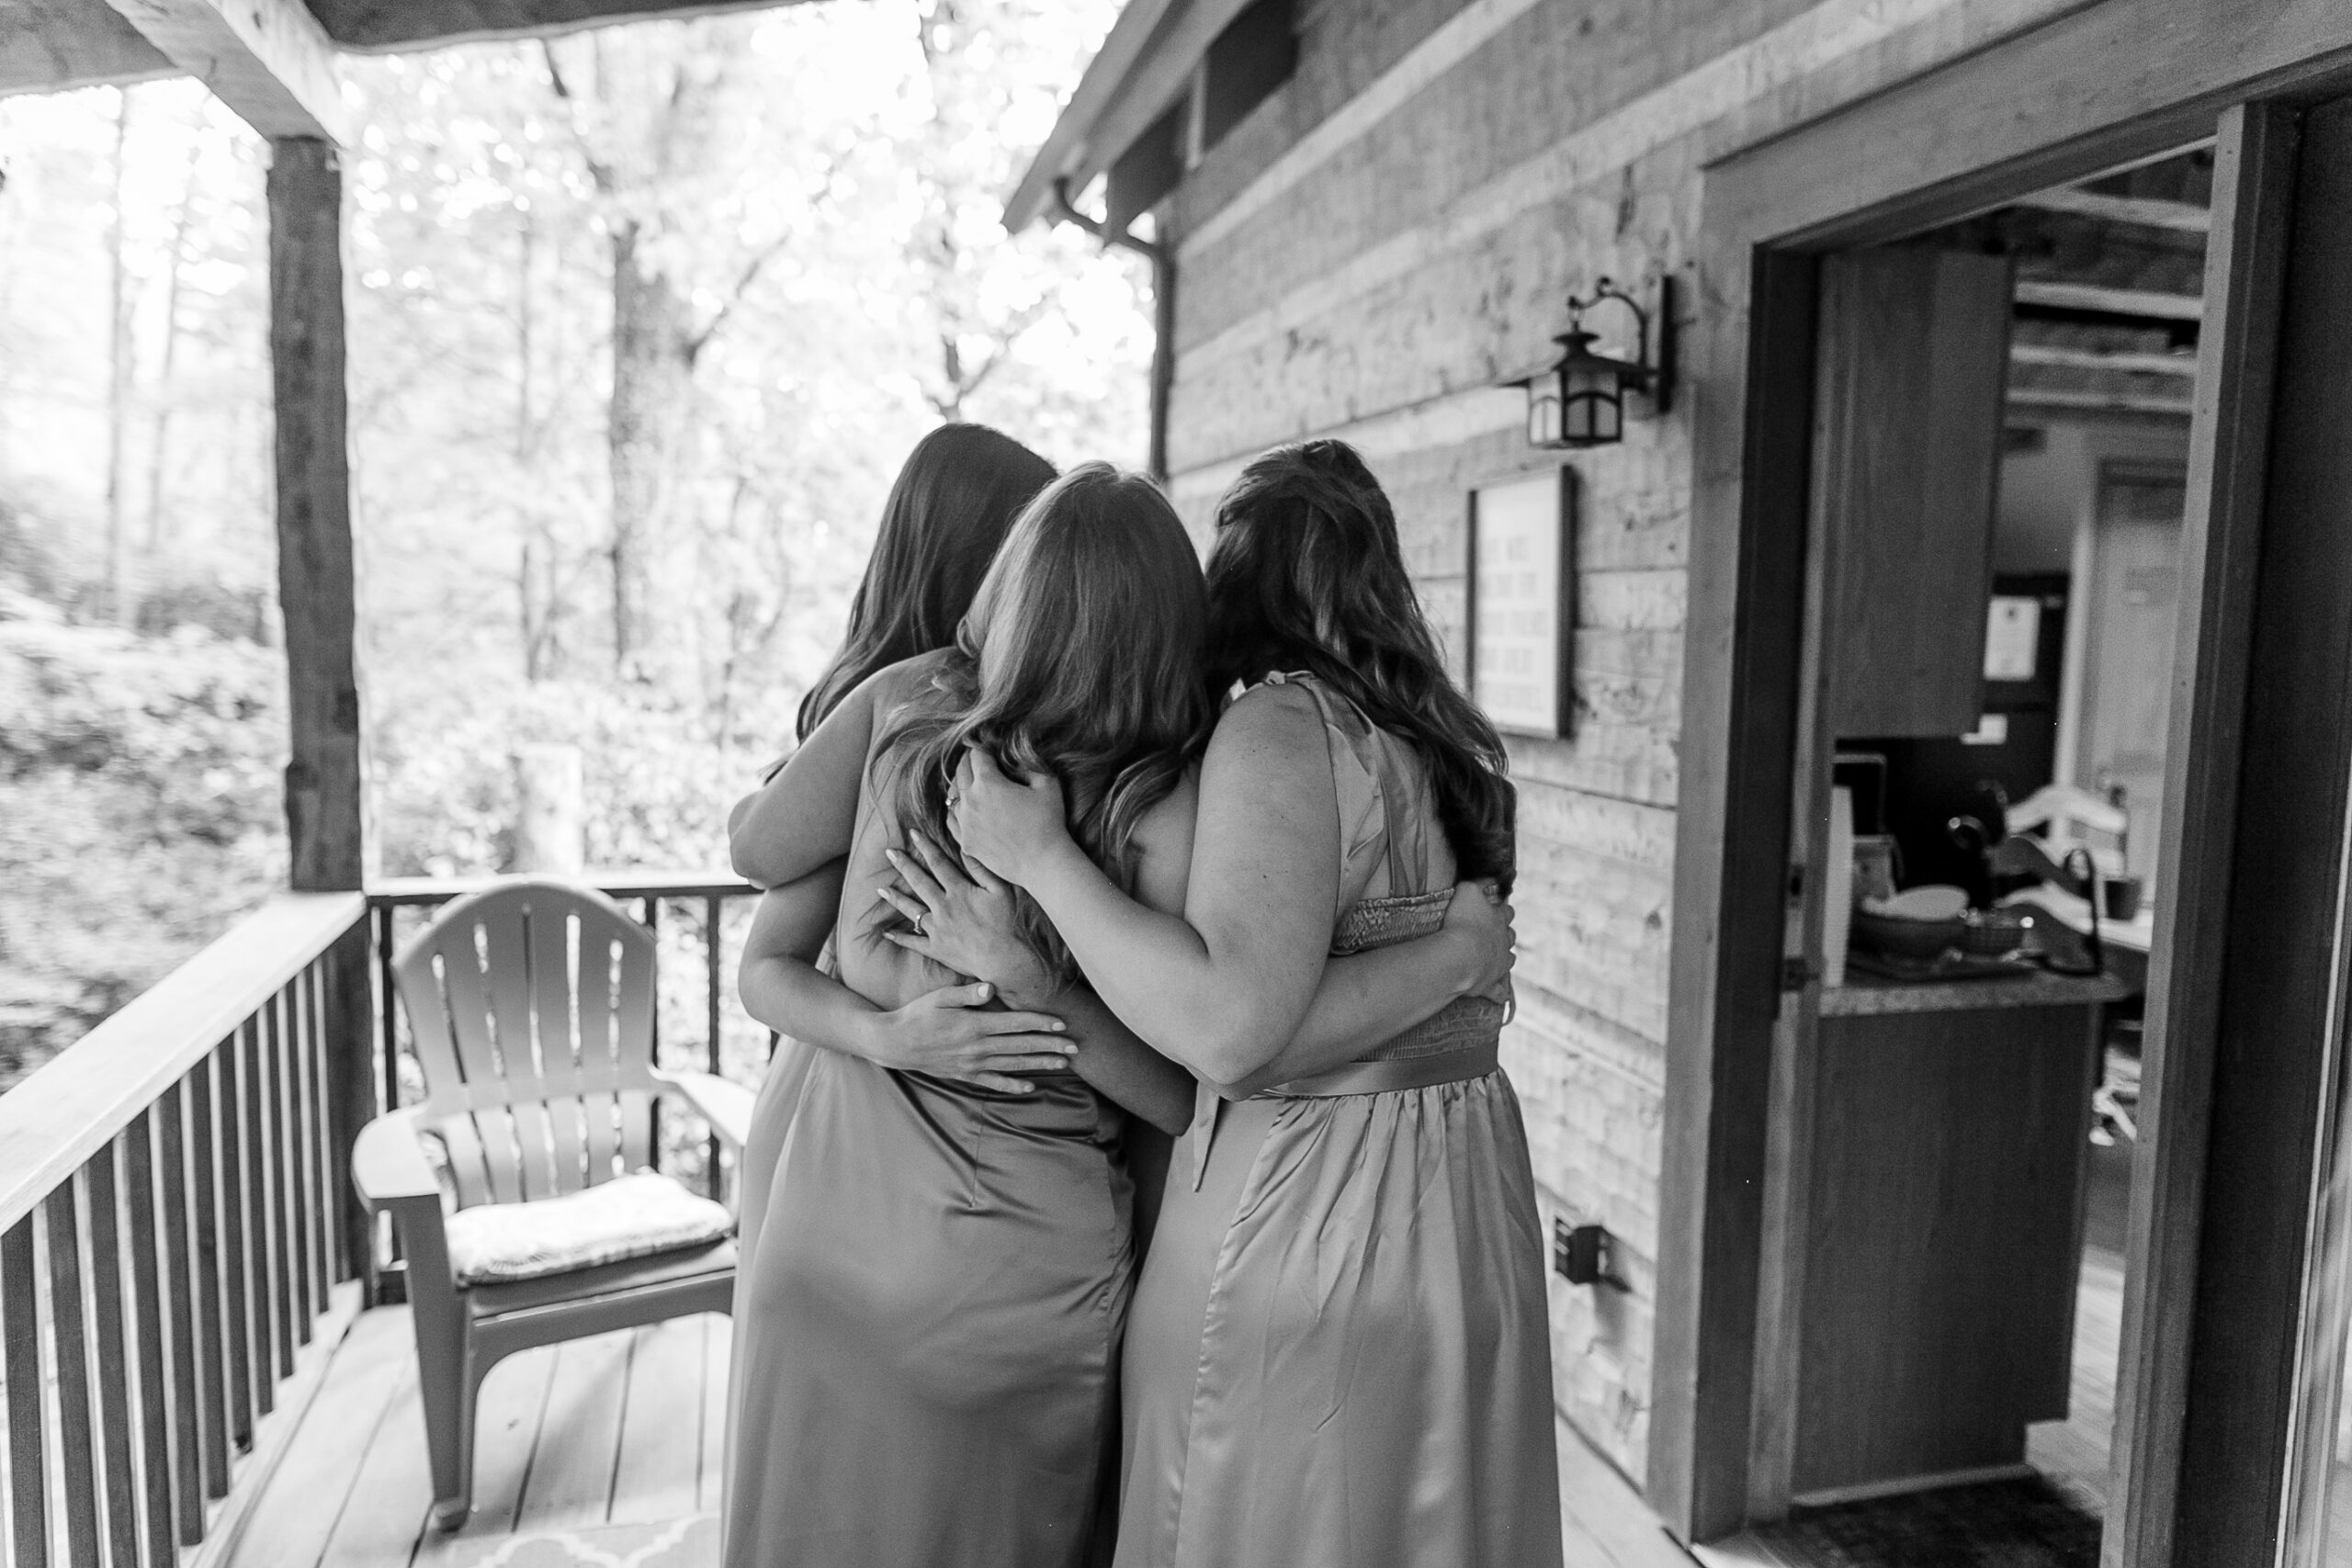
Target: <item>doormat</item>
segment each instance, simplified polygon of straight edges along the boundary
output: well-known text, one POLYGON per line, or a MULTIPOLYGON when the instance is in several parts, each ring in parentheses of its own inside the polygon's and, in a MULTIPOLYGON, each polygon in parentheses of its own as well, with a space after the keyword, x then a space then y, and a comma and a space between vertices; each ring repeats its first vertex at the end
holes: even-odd
POLYGON ((1799 1510, 1782 1523, 1756 1529, 1747 1539, 1794 1568, 2098 1568, 2101 1520, 2065 1493, 2037 1476, 1799 1510))
POLYGON ((505 1536, 429 1543, 417 1561, 435 1568, 716 1568, 719 1558, 719 1522, 715 1515, 702 1515, 660 1522, 522 1532, 505 1536))

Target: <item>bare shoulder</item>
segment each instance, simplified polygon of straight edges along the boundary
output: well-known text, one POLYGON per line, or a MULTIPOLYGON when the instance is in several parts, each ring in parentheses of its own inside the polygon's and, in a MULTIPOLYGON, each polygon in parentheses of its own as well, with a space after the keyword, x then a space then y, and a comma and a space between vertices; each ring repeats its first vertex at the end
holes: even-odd
POLYGON ((856 701, 862 697, 871 711, 885 712, 926 691, 952 656, 952 650, 943 649, 908 658, 878 670, 854 689, 848 700, 856 701))
POLYGON ((1329 774, 1329 752, 1322 714, 1314 696, 1299 684, 1267 682, 1254 688, 1229 705, 1213 733, 1204 762, 1204 772, 1218 782, 1236 774, 1255 779, 1287 774, 1302 769, 1329 774))

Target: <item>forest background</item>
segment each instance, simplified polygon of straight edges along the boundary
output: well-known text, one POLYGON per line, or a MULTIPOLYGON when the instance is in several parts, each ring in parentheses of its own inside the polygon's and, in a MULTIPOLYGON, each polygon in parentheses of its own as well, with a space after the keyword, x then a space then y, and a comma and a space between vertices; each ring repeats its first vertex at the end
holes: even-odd
MULTIPOLYGON (((946 418, 992 423, 1054 459, 1142 460, 1150 308, 1141 264, 1066 229, 1006 235, 1000 203, 1115 14, 1114 0, 820 0, 768 13, 344 62, 362 136, 344 155, 351 400, 373 851, 380 874, 456 876, 514 866, 520 749, 571 744, 583 758, 588 865, 696 870, 722 863, 725 807, 788 742, 793 707, 839 638, 888 483, 913 440, 946 418)), ((192 81, 0 101, 0 1089, 22 1077, 284 884, 285 676, 275 599, 263 143, 192 81)))

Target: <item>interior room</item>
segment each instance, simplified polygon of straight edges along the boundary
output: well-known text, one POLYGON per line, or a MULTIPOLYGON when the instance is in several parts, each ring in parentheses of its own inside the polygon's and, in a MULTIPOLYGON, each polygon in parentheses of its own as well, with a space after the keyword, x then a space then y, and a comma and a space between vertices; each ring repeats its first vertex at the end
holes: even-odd
POLYGON ((2161 864, 2162 802, 2212 159, 2200 146, 2040 195, 1890 246, 1829 258, 1824 276, 1815 507, 1832 552, 1815 586, 1815 751, 1800 763, 1799 799, 1819 802, 1821 890, 1800 912, 1819 921, 1820 1010, 1795 1050, 1811 1082, 1785 1134, 1801 1156, 1779 1216, 1794 1253, 1767 1276, 1792 1322, 1791 1343, 1767 1362, 1795 1395, 1775 1449, 1792 1511, 1764 1536, 1792 1562, 1890 1561, 1959 1537, 2040 1563, 2095 1563, 2107 1491, 2138 1099, 2141 1015, 2161 864))

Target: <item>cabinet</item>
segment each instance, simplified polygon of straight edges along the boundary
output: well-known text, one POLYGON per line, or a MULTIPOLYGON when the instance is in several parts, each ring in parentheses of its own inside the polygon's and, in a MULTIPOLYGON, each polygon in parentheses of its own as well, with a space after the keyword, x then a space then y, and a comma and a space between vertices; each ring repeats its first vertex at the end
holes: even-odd
MULTIPOLYGON (((1976 982, 1996 1004, 1822 1017, 1811 1146, 1800 1165, 1807 1187, 1792 1491, 1802 1499, 1921 1484, 2021 1462, 2028 1424, 2067 1414, 2088 1116, 2102 1001, 2119 989, 2108 981, 1976 982)), ((1874 993, 1853 989, 1838 999, 1868 1004, 1874 993)))
POLYGON ((1835 254, 1823 262, 1814 476, 1815 541, 1826 547, 1824 575, 1828 733, 1834 736, 1956 736, 1974 729, 1979 716, 2011 311, 2011 268, 2007 258, 1935 250, 1876 249, 1835 254))

